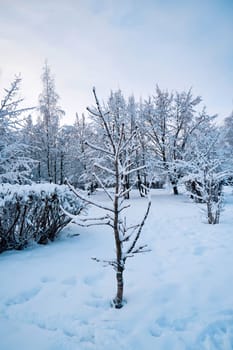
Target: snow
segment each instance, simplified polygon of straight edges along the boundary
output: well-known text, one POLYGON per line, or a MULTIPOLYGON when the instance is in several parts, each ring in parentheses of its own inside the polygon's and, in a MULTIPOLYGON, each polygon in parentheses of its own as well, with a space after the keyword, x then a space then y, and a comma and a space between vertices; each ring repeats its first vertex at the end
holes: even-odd
MULTIPOLYGON (((141 243, 149 245, 151 252, 128 259, 125 274, 125 297, 128 301, 122 309, 116 310, 110 306, 110 301, 115 295, 115 276, 112 268, 95 262, 91 258, 109 259, 114 257, 114 247, 113 236, 109 227, 99 227, 82 228, 72 224, 65 228, 60 239, 46 246, 34 246, 23 251, 6 252, 0 255, 0 350, 7 350, 110 350, 142 350, 146 349, 167 350, 233 350, 233 245, 232 222, 233 197, 230 192, 226 194, 226 204, 219 225, 207 225, 200 215, 200 208, 184 196, 173 196, 166 190, 152 190, 152 208, 142 232, 141 243), (72 237, 76 232, 81 235, 72 237)), ((133 192, 132 207, 127 209, 129 220, 134 225, 145 212, 147 200, 139 197, 137 192, 133 192)), ((108 202, 103 192, 99 191, 94 197, 104 203, 108 202)), ((89 211, 92 216, 101 213, 95 207, 89 211)))
POLYGON ((30 185, 8 184, 7 182, 6 184, 2 183, 0 186, 0 193, 3 193, 5 199, 6 194, 10 194, 9 195, 17 193, 18 195, 23 197, 28 195, 29 192, 33 190, 33 192, 40 194, 42 192, 49 194, 53 193, 55 190, 59 190, 65 192, 67 191, 67 186, 65 185, 61 185, 46 183, 41 183, 30 185))

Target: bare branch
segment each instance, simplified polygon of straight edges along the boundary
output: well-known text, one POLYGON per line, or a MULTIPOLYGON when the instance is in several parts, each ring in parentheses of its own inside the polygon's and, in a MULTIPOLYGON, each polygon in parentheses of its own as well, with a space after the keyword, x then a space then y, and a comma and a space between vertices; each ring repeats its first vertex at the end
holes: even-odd
POLYGON ((112 227, 114 226, 110 223, 110 221, 93 222, 87 223, 82 223, 77 221, 73 221, 73 223, 77 224, 79 226, 84 227, 99 226, 108 225, 112 227))
POLYGON ((127 250, 127 254, 128 254, 132 253, 137 242, 139 238, 143 227, 148 216, 150 210, 151 204, 151 200, 149 200, 146 212, 142 221, 139 227, 136 235, 133 242, 132 241, 131 247, 127 250))
POLYGON ((132 133, 128 139, 123 143, 121 148, 124 150, 126 147, 135 136, 136 136, 137 132, 136 130, 133 132, 132 133))
POLYGON ((94 173, 93 174, 94 176, 99 183, 102 188, 111 201, 113 201, 113 199, 110 193, 106 188, 100 178, 94 173))
POLYGON ((138 167, 125 172, 125 173, 123 174, 128 175, 135 172, 146 168, 146 166, 144 165, 142 166, 140 166, 138 167))
POLYGON ((89 113, 97 117, 101 117, 101 115, 100 114, 95 112, 95 111, 88 107, 86 108, 89 113))
POLYGON ((86 145, 87 145, 91 148, 98 151, 102 152, 111 156, 113 156, 115 155, 111 152, 105 149, 98 146, 96 146, 92 144, 88 141, 85 141, 86 145))
POLYGON ((122 141, 124 136, 124 124, 122 123, 121 125, 120 136, 117 147, 116 152, 116 159, 117 159, 121 150, 122 141))
POLYGON ((115 172, 112 170, 97 163, 95 163, 94 166, 99 168, 100 169, 105 171, 111 174, 111 175, 115 175, 115 172))
POLYGON ((130 207, 130 204, 126 205, 122 207, 119 209, 119 213, 126 209, 130 207))
POLYGON ((124 191, 122 190, 119 194, 115 194, 119 197, 122 197, 126 195, 127 194, 132 190, 133 186, 129 186, 131 187, 129 188, 124 191))
POLYGON ((66 179, 64 183, 68 185, 68 186, 76 196, 85 202, 101 209, 108 210, 106 211, 114 212, 114 210, 108 207, 96 202, 91 200, 88 198, 83 196, 77 191, 75 189, 66 179))
POLYGON ((117 269, 118 263, 117 265, 117 261, 113 260, 104 260, 92 257, 92 261, 93 260, 97 262, 103 263, 105 267, 106 266, 108 265, 113 266, 114 269, 117 269))
POLYGON ((140 224, 137 225, 134 225, 136 226, 130 228, 126 228, 125 232, 126 230, 126 232, 130 230, 132 230, 132 232, 130 233, 122 239, 122 242, 130 241, 128 240, 132 237, 136 230, 139 226, 140 224))
POLYGON ((148 248, 149 249, 144 249, 149 246, 147 245, 142 245, 144 246, 140 246, 131 252, 134 254, 142 253, 149 252, 152 250, 148 248))
POLYGON ((107 135, 111 143, 114 153, 116 153, 116 147, 115 145, 111 134, 109 128, 105 119, 105 115, 104 115, 100 106, 100 104, 96 94, 95 88, 93 86, 93 92, 97 107, 99 114, 98 116, 100 117, 104 124, 105 129, 107 133, 107 135))

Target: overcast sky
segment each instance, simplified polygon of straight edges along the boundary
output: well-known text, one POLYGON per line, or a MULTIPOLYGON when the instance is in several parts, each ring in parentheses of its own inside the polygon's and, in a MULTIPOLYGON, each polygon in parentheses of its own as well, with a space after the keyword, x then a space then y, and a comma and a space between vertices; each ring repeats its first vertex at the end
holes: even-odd
POLYGON ((163 89, 178 90, 193 88, 194 94, 202 96, 208 112, 212 114, 218 113, 221 118, 229 115, 233 109, 233 0, 63 0, 0 0, 0 87, 2 91, 13 78, 15 73, 21 73, 23 80, 21 92, 27 105, 36 105, 41 88, 41 76, 43 63, 47 59, 55 77, 56 89, 61 98, 60 105, 66 112, 64 123, 72 122, 76 111, 82 113, 87 105, 93 104, 91 88, 95 86, 100 99, 106 99, 110 90, 121 89, 127 96, 133 92, 138 99, 141 95, 144 99, 154 92, 156 83, 163 89))

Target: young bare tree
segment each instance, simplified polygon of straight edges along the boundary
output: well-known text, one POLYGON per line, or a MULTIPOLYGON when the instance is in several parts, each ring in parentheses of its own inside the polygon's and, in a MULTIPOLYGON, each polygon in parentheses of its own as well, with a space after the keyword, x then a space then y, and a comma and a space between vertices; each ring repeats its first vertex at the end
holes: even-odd
MULTIPOLYGON (((95 163, 96 172, 93 175, 106 194, 110 201, 110 205, 104 205, 84 196, 79 192, 68 182, 70 188, 79 198, 92 205, 104 210, 104 214, 102 217, 92 218, 78 219, 77 223, 83 226, 102 225, 109 225, 113 231, 115 240, 116 256, 112 261, 104 261, 116 270, 117 291, 116 296, 113 301, 115 308, 121 308, 124 303, 123 297, 124 289, 123 274, 127 258, 131 257, 138 253, 142 253, 148 251, 147 246, 138 244, 142 229, 148 216, 151 204, 150 198, 148 201, 148 205, 143 218, 141 222, 135 225, 127 225, 126 216, 123 215, 125 209, 129 207, 129 204, 125 205, 125 196, 132 188, 125 189, 124 177, 136 172, 140 169, 133 166, 130 159, 134 157, 137 149, 137 143, 134 142, 137 133, 137 129, 126 135, 123 121, 120 126, 120 130, 118 130, 119 125, 116 126, 112 120, 110 125, 108 119, 109 113, 104 113, 102 110, 94 88, 93 92, 96 104, 96 109, 88 109, 91 116, 98 119, 104 129, 105 135, 101 145, 97 144, 93 144, 87 141, 88 146, 99 153, 99 161, 95 163), (100 174, 105 173, 113 178, 114 186, 114 191, 112 192, 106 187, 101 179, 101 175, 98 175, 98 170, 100 170, 100 174), (112 128, 109 127, 111 124, 112 128)), ((96 258, 95 258, 96 261, 102 261, 96 258)))

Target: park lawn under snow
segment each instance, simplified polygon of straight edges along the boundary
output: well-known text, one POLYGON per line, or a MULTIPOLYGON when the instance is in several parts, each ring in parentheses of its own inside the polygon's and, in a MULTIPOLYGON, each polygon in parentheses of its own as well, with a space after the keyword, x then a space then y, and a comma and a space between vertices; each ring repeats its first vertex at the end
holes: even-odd
MULTIPOLYGON (((128 302, 122 309, 116 310, 109 305, 115 294, 115 274, 111 267, 104 267, 90 258, 94 257, 106 259, 114 257, 114 243, 111 231, 108 227, 80 228, 73 224, 66 228, 59 240, 46 246, 35 246, 22 251, 6 252, 0 255, 0 350, 118 350, 122 349, 133 350, 151 349, 162 350, 198 350, 233 349, 233 198, 230 193, 226 195, 226 205, 219 225, 213 226, 206 224, 200 213, 200 208, 184 196, 173 196, 165 190, 153 190, 152 195, 152 208, 141 237, 141 242, 149 245, 151 252, 128 259, 125 274, 125 296, 128 302), (81 235, 74 237, 68 237, 77 233, 81 235)), ((134 192, 128 212, 129 219, 134 222, 143 216, 146 200, 138 197, 138 193, 134 192)), ((97 192, 95 199, 105 200, 102 192, 97 192)), ((90 213, 95 213, 96 209, 91 208, 90 213)))

